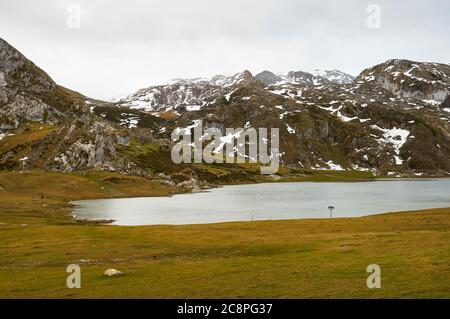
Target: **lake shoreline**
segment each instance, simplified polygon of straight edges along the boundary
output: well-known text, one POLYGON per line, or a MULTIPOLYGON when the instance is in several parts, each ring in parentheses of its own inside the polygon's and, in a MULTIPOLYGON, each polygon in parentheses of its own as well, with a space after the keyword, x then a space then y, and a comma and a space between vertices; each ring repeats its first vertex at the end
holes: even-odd
POLYGON ((99 222, 103 220, 115 221, 109 224, 126 226, 204 224, 258 220, 324 219, 330 217, 327 209, 329 205, 337 206, 332 218, 358 217, 384 213, 449 207, 450 203, 443 190, 449 189, 448 180, 427 178, 387 180, 383 179, 372 180, 374 183, 345 183, 287 182, 225 185, 202 192, 174 194, 170 196, 103 199, 80 200, 70 203, 76 206, 74 212, 77 219, 88 220, 99 222), (127 213, 132 210, 133 214, 127 213))
MULTIPOLYGON (((0 171, 0 194, 5 195, 0 198, 0 210, 16 212, 18 223, 30 223, 30 218, 38 222, 49 219, 60 224, 76 225, 85 225, 89 224, 98 225, 95 221, 73 220, 75 206, 71 203, 75 201, 114 198, 118 199, 156 197, 173 197, 177 195, 187 194, 194 195, 198 192, 181 192, 175 188, 162 184, 158 181, 136 176, 131 176, 108 172, 64 173, 55 173, 37 170, 23 173, 17 172, 0 171), (46 194, 43 202, 31 199, 42 193, 46 194), (111 183, 112 179, 120 181, 111 183), (49 212, 49 207, 55 211, 49 212)), ((385 176, 376 177, 372 176, 368 179, 367 174, 357 175, 361 172, 333 171, 318 171, 319 176, 301 176, 302 180, 264 181, 255 181, 238 183, 218 184, 204 191, 208 191, 226 186, 307 182, 324 183, 333 182, 346 183, 375 181, 386 178, 385 176)), ((408 180, 412 179, 423 180, 429 178, 429 176, 405 178, 408 180)), ((387 177, 387 180, 395 181, 399 179, 395 177, 387 177)), ((449 177, 431 177, 438 179, 445 179, 449 177)))
POLYGON ((444 209, 450 209, 450 205, 447 207, 433 207, 422 209, 413 210, 407 211, 389 211, 381 212, 373 214, 351 217, 318 218, 303 218, 281 219, 260 220, 246 221, 228 221, 220 222, 204 223, 182 224, 154 224, 132 225, 121 225, 113 224, 116 220, 105 220, 83 219, 78 219, 76 220, 83 224, 102 225, 104 226, 125 227, 133 228, 140 227, 173 227, 206 226, 226 226, 234 224, 243 223, 243 224, 250 223, 282 222, 314 221, 321 220, 330 220, 341 221, 372 217, 395 214, 396 215, 412 213, 420 213, 424 211, 430 211, 444 209))
POLYGON ((113 226, 73 220, 70 215, 71 207, 68 202, 74 199, 123 197, 130 195, 162 196, 176 191, 145 179, 109 173, 90 173, 85 175, 35 172, 25 174, 0 172, 0 235, 3 269, 0 273, 0 297, 7 298, 277 298, 449 298, 448 283, 450 279, 448 270, 449 250, 450 208, 389 213, 353 218, 281 220, 168 226, 113 226), (376 291, 368 290, 365 285, 367 264, 378 263, 389 280, 383 281, 383 288, 376 291), (82 267, 84 289, 68 290, 65 284, 66 273, 65 266, 74 263, 82 267), (118 269, 126 274, 119 278, 105 280, 104 271, 109 268, 118 269), (45 200, 32 200, 33 195, 45 192, 45 200), (112 177, 116 180, 121 179, 119 183, 110 183, 112 177))

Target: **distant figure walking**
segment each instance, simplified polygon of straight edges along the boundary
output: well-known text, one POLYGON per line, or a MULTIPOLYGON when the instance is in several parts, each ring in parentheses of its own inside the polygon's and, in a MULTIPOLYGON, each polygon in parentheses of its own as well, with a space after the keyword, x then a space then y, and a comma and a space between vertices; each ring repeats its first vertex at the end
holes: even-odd
POLYGON ((44 194, 41 194, 40 198, 41 196, 41 200, 44 200, 44 194))

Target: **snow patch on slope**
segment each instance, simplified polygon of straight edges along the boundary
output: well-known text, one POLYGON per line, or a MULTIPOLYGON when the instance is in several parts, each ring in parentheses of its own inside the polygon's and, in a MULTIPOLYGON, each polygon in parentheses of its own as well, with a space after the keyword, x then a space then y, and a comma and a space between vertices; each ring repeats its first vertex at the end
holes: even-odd
POLYGON ((380 127, 376 125, 371 125, 371 128, 378 130, 383 132, 383 137, 377 140, 381 144, 391 144, 393 147, 396 155, 394 155, 396 165, 403 165, 403 160, 399 157, 400 153, 400 150, 407 140, 408 136, 410 135, 410 131, 403 129, 397 128, 395 127, 391 129, 385 129, 380 127))

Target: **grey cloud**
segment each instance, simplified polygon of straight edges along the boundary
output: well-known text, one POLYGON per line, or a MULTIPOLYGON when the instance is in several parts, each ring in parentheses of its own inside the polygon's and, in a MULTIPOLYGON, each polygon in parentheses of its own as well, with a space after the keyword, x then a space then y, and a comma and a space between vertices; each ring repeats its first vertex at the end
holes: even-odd
POLYGON ((295 69, 336 68, 355 75, 365 68, 391 58, 406 58, 423 61, 449 62, 450 44, 448 40, 450 3, 446 0, 422 1, 392 0, 343 0, 339 1, 249 0, 214 1, 208 0, 178 1, 173 0, 157 1, 130 0, 124 1, 87 0, 1 0, 0 5, 0 35, 49 73, 57 82, 94 97, 105 98, 133 91, 141 87, 163 82, 175 77, 209 76, 218 73, 234 73, 246 69, 256 72, 267 69, 277 72, 285 72, 295 69), (366 9, 369 3, 378 4, 382 10, 381 29, 371 30, 366 27, 366 9), (66 28, 67 8, 71 4, 78 4, 82 11, 82 29, 70 29, 66 28))

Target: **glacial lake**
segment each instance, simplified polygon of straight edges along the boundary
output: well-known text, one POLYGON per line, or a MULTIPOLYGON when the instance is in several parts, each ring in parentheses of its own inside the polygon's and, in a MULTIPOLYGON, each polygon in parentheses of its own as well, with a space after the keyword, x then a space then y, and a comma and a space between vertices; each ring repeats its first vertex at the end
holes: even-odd
POLYGON ((385 180, 349 183, 314 183, 310 182, 288 183, 272 183, 245 185, 235 185, 212 189, 201 193, 175 195, 171 197, 155 197, 116 199, 88 200, 74 202, 77 206, 74 213, 77 219, 104 220, 115 220, 114 225, 194 224, 240 221, 315 218, 329 218, 330 214, 327 206, 334 205, 333 218, 356 217, 380 213, 431 208, 450 207, 450 179, 444 179, 385 180))

